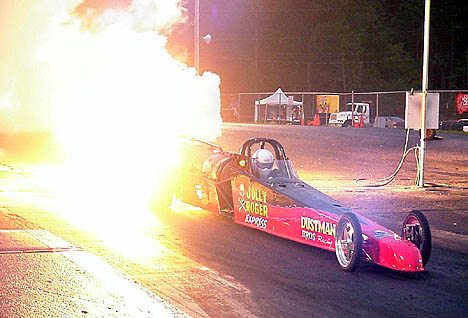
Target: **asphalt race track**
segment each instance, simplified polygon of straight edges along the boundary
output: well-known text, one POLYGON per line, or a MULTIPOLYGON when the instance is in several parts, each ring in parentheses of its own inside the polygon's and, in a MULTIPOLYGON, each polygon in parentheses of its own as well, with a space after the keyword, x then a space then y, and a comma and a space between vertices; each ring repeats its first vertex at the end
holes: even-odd
MULTIPOLYGON (((38 228, 44 229, 103 259, 123 274, 185 313, 193 317, 458 317, 468 316, 468 136, 443 134, 444 139, 427 143, 425 174, 426 187, 422 189, 415 186, 416 167, 414 156, 409 156, 392 184, 382 187, 364 187, 354 181, 359 178, 376 179, 392 174, 401 159, 405 140, 405 130, 391 129, 308 127, 295 126, 224 124, 223 135, 216 143, 229 151, 238 151, 242 143, 249 137, 271 137, 281 142, 303 180, 360 213, 399 233, 404 216, 412 209, 420 209, 425 213, 431 226, 433 241, 432 254, 425 273, 403 273, 364 263, 354 272, 345 272, 339 269, 334 253, 303 245, 235 224, 230 220, 175 201, 170 209, 158 212, 158 225, 148 231, 150 243, 146 250, 146 257, 133 257, 109 247, 99 238, 61 220, 37 205, 27 204, 14 196, 11 184, 18 184, 22 180, 9 180, 9 192, 3 187, 1 213, 17 216, 38 228)), ((417 133, 410 134, 410 145, 417 143, 417 133)), ((36 190, 22 187, 24 196, 36 190)), ((94 312, 87 312, 86 317, 92 317, 94 312)))

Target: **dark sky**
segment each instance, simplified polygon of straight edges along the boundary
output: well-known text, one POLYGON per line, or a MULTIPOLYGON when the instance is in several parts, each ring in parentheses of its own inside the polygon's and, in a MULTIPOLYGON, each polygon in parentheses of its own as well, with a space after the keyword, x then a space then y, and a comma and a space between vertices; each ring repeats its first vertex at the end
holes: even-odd
MULTIPOLYGON (((358 0, 354 1, 336 0, 290 0, 201 0, 200 28, 202 36, 209 33, 214 37, 210 45, 200 43, 201 69, 214 71, 222 76, 222 93, 258 91, 274 91, 278 86, 287 91, 351 90, 392 89, 407 89, 411 82, 419 81, 421 69, 424 1, 358 0), (377 82, 364 79, 381 75, 377 82), (364 80, 352 78, 360 75, 364 80), (343 64, 346 75, 343 81, 343 64), (401 81, 397 78, 401 73, 401 81)), ((449 71, 463 73, 467 62, 463 55, 468 54, 466 21, 468 0, 433 0, 431 10, 431 68, 434 78, 431 83, 436 88, 448 88, 452 86, 467 86, 468 76, 456 81, 449 80, 449 71)), ((179 26, 169 38, 169 49, 177 56, 183 56, 188 65, 193 65, 193 0, 186 0, 182 3, 188 10, 189 23, 179 26)))

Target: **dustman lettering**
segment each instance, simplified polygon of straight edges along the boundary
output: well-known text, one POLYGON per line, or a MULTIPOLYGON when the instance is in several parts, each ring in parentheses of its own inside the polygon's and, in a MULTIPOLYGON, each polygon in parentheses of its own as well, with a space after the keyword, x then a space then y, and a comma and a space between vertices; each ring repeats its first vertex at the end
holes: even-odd
POLYGON ((301 219, 301 229, 305 229, 306 230, 323 234, 331 236, 335 236, 336 228, 336 224, 333 224, 329 222, 323 221, 318 220, 307 217, 302 216, 301 219))

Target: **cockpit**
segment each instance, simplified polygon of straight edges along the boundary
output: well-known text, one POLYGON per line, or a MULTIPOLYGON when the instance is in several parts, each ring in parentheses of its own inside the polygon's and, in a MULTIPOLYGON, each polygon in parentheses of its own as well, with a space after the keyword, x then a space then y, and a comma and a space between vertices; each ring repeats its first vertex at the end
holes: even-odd
POLYGON ((245 142, 241 149, 241 154, 248 159, 248 168, 251 174, 264 182, 272 183, 300 182, 296 169, 286 155, 284 149, 280 143, 273 139, 259 138, 252 138, 245 142))

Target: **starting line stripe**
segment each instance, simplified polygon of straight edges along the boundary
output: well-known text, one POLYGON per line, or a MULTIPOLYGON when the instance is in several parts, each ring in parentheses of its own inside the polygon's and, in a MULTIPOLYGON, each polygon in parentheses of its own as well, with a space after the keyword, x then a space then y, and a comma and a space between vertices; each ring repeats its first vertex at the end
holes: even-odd
POLYGON ((94 279, 98 280, 103 287, 118 298, 131 313, 131 317, 167 317, 186 318, 190 316, 170 304, 149 290, 132 281, 103 260, 99 257, 83 250, 80 248, 45 230, 39 229, 31 230, 0 230, 0 233, 26 233, 51 249, 40 250, 42 251, 53 252, 51 251, 65 252, 61 254, 93 276, 94 279))

